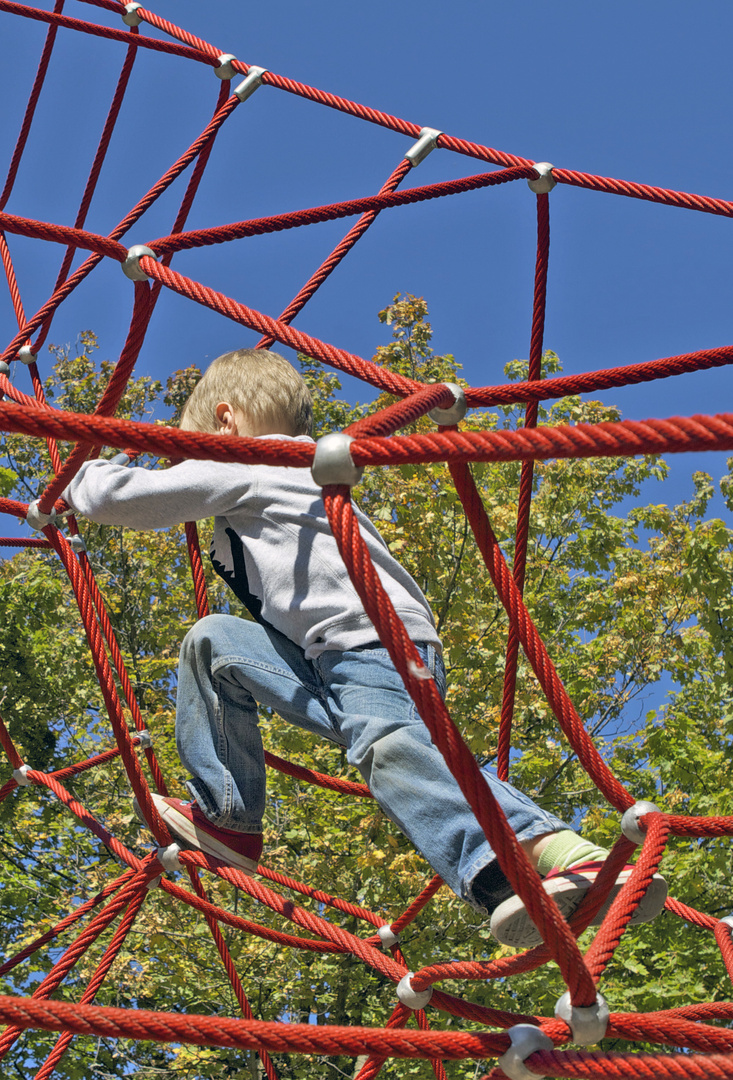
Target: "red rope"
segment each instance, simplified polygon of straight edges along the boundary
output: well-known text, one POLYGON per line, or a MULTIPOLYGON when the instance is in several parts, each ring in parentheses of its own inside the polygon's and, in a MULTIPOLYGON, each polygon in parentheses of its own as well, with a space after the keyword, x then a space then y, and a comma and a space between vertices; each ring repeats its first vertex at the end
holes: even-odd
MULTIPOLYGON (((82 230, 97 185, 128 85, 137 53, 135 46, 130 45, 121 71, 110 108, 90 171, 74 224, 75 229, 82 230)), ((76 249, 74 245, 69 245, 63 259, 53 291, 58 290, 68 276, 76 249)), ((51 326, 52 315, 49 315, 33 345, 33 351, 37 353, 45 341, 51 326)))
MULTIPOLYGON (((58 987, 89 947, 111 923, 125 906, 140 892, 144 892, 146 883, 157 873, 158 862, 152 856, 143 869, 126 883, 80 934, 74 942, 65 951, 36 989, 32 995, 35 1000, 42 1000, 49 997, 58 987)), ((0 1061, 5 1056, 22 1031, 22 1027, 10 1025, 0 1037, 0 1061)))
MULTIPOLYGON (((549 199, 546 193, 537 196, 537 227, 538 233, 532 327, 527 381, 531 383, 541 379, 541 372, 549 251, 549 199)), ((503 695, 497 751, 497 774, 501 780, 508 780, 512 725, 516 687, 518 657, 520 644, 516 628, 512 625, 509 630, 505 664, 503 695)), ((531 501, 533 489, 534 461, 524 461, 521 468, 513 565, 512 571, 519 595, 523 594, 525 577, 531 501)), ((526 406, 524 429, 536 428, 539 403, 531 400, 526 406)))
POLYGON ((55 939, 66 929, 82 919, 106 899, 119 889, 127 885, 135 875, 135 871, 129 869, 89 900, 79 906, 55 926, 33 941, 17 954, 6 961, 0 968, 0 976, 5 975, 20 963, 36 952, 42 947, 55 939))
POLYGON ((609 388, 636 384, 695 371, 707 370, 733 363, 733 347, 723 347, 670 357, 578 375, 564 376, 544 380, 539 384, 519 382, 468 391, 468 399, 473 406, 490 406, 549 399, 584 393, 593 393, 609 388))
MULTIPOLYGON (((302 226, 363 214, 370 214, 384 209, 419 203, 427 200, 461 193, 525 178, 531 174, 531 168, 517 167, 498 172, 491 172, 394 192, 386 185, 375 195, 322 206, 184 233, 174 237, 162 237, 151 242, 149 246, 158 254, 216 244, 250 236, 274 233, 302 226)), ((17 230, 43 227, 36 223, 26 223, 25 219, 12 219, 17 230)))
POLYGON ((447 1058, 494 1056, 508 1048, 508 1038, 504 1035, 412 1031, 397 1029, 374 1029, 237 1020, 222 1017, 186 1015, 77 1005, 72 1003, 0 996, 0 1020, 20 1026, 62 1031, 70 1030, 80 1034, 96 1034, 106 1037, 148 1038, 160 1042, 182 1042, 197 1045, 219 1045, 245 1049, 330 1054, 350 1054, 375 1053, 398 1057, 430 1057, 438 1055, 447 1058))
POLYGON ((8 0, 0 0, 0 10, 50 24, 55 28, 62 27, 66 29, 81 31, 92 36, 105 38, 204 63, 215 64, 215 59, 205 55, 199 50, 152 38, 147 38, 130 31, 116 30, 62 15, 56 12, 48 12, 8 0))
POLYGON ((725 200, 653 187, 641 184, 561 169, 553 169, 553 177, 561 183, 686 209, 695 210, 727 217, 733 216, 733 203, 725 200))
MULTIPOLYGON (((110 234, 110 240, 119 240, 154 202, 162 195, 178 176, 198 155, 215 136, 219 128, 239 103, 237 97, 231 97, 187 150, 148 191, 110 234)), ((26 324, 26 333, 33 333, 56 309, 59 305, 88 275, 100 261, 101 255, 93 254, 59 287, 50 298, 26 324)), ((22 342, 20 333, 11 341, 1 359, 7 362, 14 358, 22 342)), ((5 1, 0 0, 0 11, 5 1)))
POLYGON ((266 751, 265 758, 267 765, 282 773, 326 789, 362 798, 374 798, 366 785, 329 776, 295 764, 266 751))
POLYGON ((359 531, 347 489, 327 486, 323 490, 324 502, 332 530, 353 584, 382 644, 386 647, 436 745, 441 752, 492 847, 502 869, 543 935, 568 985, 589 1004, 595 1000, 595 993, 574 939, 555 905, 539 884, 539 880, 486 783, 474 758, 463 741, 448 712, 433 680, 421 674, 425 671, 415 647, 408 637, 380 581, 359 531))
MULTIPOLYGON (((713 416, 672 417, 665 420, 625 421, 505 431, 447 432, 355 440, 350 449, 356 466, 445 462, 456 465, 472 461, 522 461, 555 458, 625 456, 733 449, 733 413, 713 416)), ((285 464, 304 467, 311 464, 315 448, 305 443, 284 445, 281 441, 238 437, 226 438, 136 422, 52 410, 30 409, 8 402, 0 402, 0 430, 38 436, 50 431, 57 438, 84 441, 95 445, 128 446, 163 457, 185 457, 223 461, 246 461, 252 464, 285 464)), ((26 510, 25 504, 0 498, 0 509, 14 514, 16 506, 26 510)))
MULTIPOLYGON (((34 352, 43 344, 56 309, 105 257, 123 262, 127 250, 118 242, 190 164, 191 175, 169 235, 149 243, 161 261, 140 260, 153 283, 136 283, 128 338, 93 417, 49 409, 37 364, 29 365, 35 400, 0 376, 0 429, 47 438, 55 474, 39 500, 48 513, 93 447, 112 445, 167 456, 309 467, 314 447, 266 440, 226 439, 116 420, 113 415, 128 383, 163 285, 259 333, 265 346, 280 341, 403 400, 351 426, 352 456, 358 466, 447 461, 485 562, 510 620, 498 757, 501 776, 507 769, 520 644, 582 765, 612 805, 622 810, 632 799, 594 749, 523 603, 534 460, 733 449, 733 415, 537 428, 538 402, 731 364, 733 347, 722 347, 579 375, 540 380, 549 246, 549 199, 537 196, 538 235, 528 380, 465 391, 470 407, 526 403, 525 427, 518 431, 457 431, 401 436, 394 432, 453 399, 441 385, 425 386, 291 328, 291 322, 383 210, 537 176, 530 160, 441 133, 437 148, 499 167, 494 171, 398 191, 410 168, 404 158, 376 195, 185 233, 185 225, 219 130, 240 102, 222 80, 212 120, 107 237, 83 229, 138 49, 147 49, 215 66, 220 50, 141 7, 141 28, 114 29, 62 15, 63 0, 50 13, 9 0, 0 0, 0 11, 45 22, 49 29, 0 200, 0 251, 19 330, 1 357, 8 363, 37 330, 34 352), (29 136, 59 27, 125 44, 128 50, 72 228, 5 213, 29 136), (174 252, 356 215, 359 219, 276 320, 169 269, 174 252), (469 461, 522 461, 513 570, 510 574, 469 472, 469 461), (53 294, 27 319, 5 233, 66 245, 53 294), (55 439, 77 444, 62 464, 55 439), (69 273, 77 249, 91 252, 76 272, 69 273), (175 40, 150 37, 151 28, 175 40)), ((356 956, 381 977, 395 983, 407 972, 407 960, 398 944, 385 954, 375 930, 384 917, 263 864, 260 877, 318 906, 316 915, 265 885, 196 851, 180 854, 194 892, 163 878, 162 893, 203 915, 244 1021, 99 1009, 92 1004, 144 901, 147 880, 161 872, 155 855, 140 861, 65 789, 61 782, 119 757, 159 841, 171 839, 154 809, 139 756, 139 738, 124 721, 123 699, 139 732, 145 725, 87 555, 75 558, 57 528, 48 526, 44 538, 0 538, 0 545, 55 550, 72 584, 117 745, 48 775, 29 767, 29 782, 47 788, 79 822, 131 868, 0 967, 3 975, 99 908, 29 1000, 0 998, 0 1015, 11 1026, 0 1039, 4 1053, 26 1025, 64 1032, 36 1076, 49 1078, 76 1031, 257 1049, 269 1080, 277 1078, 268 1050, 366 1054, 360 1080, 375 1076, 389 1056, 425 1057, 439 1080, 444 1080, 444 1057, 495 1057, 509 1046, 506 1035, 429 1031, 426 1013, 417 1011, 418 1032, 404 1030, 411 1011, 398 1004, 382 1031, 257 1022, 221 930, 222 925, 282 947, 356 956), (213 872, 280 918, 315 936, 304 937, 247 920, 210 902, 198 873, 213 872), (79 1004, 44 1001, 116 917, 121 920, 79 1004), (369 937, 354 935, 321 916, 324 907, 367 923, 369 937)), ((427 965, 412 977, 416 990, 447 979, 503 979, 556 959, 575 1004, 588 1003, 661 859, 667 836, 732 837, 733 818, 647 814, 646 838, 636 866, 614 902, 584 959, 574 939, 597 916, 633 846, 619 839, 582 903, 566 925, 540 886, 404 631, 368 558, 344 489, 324 490, 329 517, 358 594, 514 887, 547 943, 517 957, 427 965)), ((733 1003, 709 1003, 644 1015, 612 1014, 608 1036, 664 1044, 699 1053, 667 1055, 542 1052, 528 1058, 528 1068, 560 1076, 733 1076, 733 1035, 705 1021, 733 1019, 733 1003)), ((733 215, 732 202, 555 168, 552 175, 560 183, 728 217, 733 215)), ((265 85, 416 139, 420 126, 267 71, 265 85)), ((481 1025, 507 1028, 518 1022, 538 1023, 558 1046, 572 1037, 563 1022, 490 1009, 434 989, 432 1007, 481 1025)), ((667 912, 714 934, 724 966, 733 977, 733 942, 727 925, 670 897, 667 912)), ((371 797, 365 786, 317 772, 267 753, 267 764, 297 779, 348 796, 371 797)), ((206 583, 195 524, 186 527, 197 613, 207 615, 206 583)), ((395 934, 410 925, 443 884, 436 876, 391 924, 395 934)), ((0 719, 0 741, 14 770, 25 763, 0 719)), ((156 789, 165 793, 165 783, 152 748, 143 752, 156 789)), ((116 0, 82 0, 116 18, 125 10, 116 0)), ((0 499, 0 511, 23 518, 28 508, 18 500, 0 499)), ((20 792, 13 778, 0 787, 0 801, 20 792)), ((251 66, 236 60, 233 68, 245 76, 251 66)))
POLYGON ((479 548, 498 594, 517 633, 521 644, 560 725, 586 771, 607 800, 620 811, 632 806, 634 800, 612 774, 597 752, 565 690, 541 638, 536 629, 503 557, 472 477, 466 465, 452 464, 451 473, 479 548))
MULTIPOLYGON (((136 892, 132 897, 116 931, 80 1000, 81 1005, 93 1003, 95 997, 124 943, 147 896, 146 889, 138 886, 136 892)), ((52 1050, 36 1074, 34 1080, 47 1080, 52 1074, 74 1037, 73 1033, 67 1031, 60 1036, 52 1050)))
MULTIPOLYGON (((279 317, 278 321, 289 325, 295 316, 299 312, 367 230, 377 217, 379 210, 366 212, 340 242, 331 254, 314 273, 279 317)), ((379 196, 394 191, 411 167, 408 161, 403 159, 380 190, 379 196)), ((270 348, 275 339, 266 334, 258 343, 258 348, 270 348)))
MULTIPOLYGON (((4 209, 13 189, 18 170, 31 128, 37 104, 42 90, 56 38, 57 25, 51 24, 47 33, 42 54, 11 161, 5 185, 0 196, 0 210, 4 209)), ((65 0, 56 0, 54 7, 54 14, 62 14, 65 0)))

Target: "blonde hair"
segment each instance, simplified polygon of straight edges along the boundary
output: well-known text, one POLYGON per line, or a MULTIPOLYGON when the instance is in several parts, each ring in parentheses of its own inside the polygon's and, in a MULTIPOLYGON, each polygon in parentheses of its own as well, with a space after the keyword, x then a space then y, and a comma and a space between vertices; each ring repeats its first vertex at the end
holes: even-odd
POLYGON ((241 349, 222 355, 213 361, 195 387, 183 410, 179 426, 184 429, 218 434, 221 424, 216 414, 216 405, 225 400, 236 410, 240 411, 255 429, 265 428, 270 432, 291 435, 310 434, 312 425, 312 400, 310 392, 302 377, 284 357, 264 349, 241 349))

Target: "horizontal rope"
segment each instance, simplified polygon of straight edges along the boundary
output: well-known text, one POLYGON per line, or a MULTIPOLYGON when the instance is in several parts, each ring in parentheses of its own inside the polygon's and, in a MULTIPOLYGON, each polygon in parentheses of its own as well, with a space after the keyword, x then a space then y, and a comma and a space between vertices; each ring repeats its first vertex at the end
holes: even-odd
POLYGON ((733 216, 733 202, 699 195, 654 187, 647 185, 558 168, 553 170, 553 177, 560 183, 661 204, 728 217, 733 216))
POLYGON ((0 0, 0 10, 13 14, 72 30, 82 31, 92 36, 101 37, 152 50, 212 65, 216 63, 216 59, 197 50, 186 46, 147 37, 127 31, 113 29, 81 20, 17 3, 12 0, 0 0))
POLYGON ((539 401, 586 393, 612 388, 638 384, 687 373, 708 370, 733 363, 733 346, 725 346, 629 365, 580 374, 548 378, 538 382, 526 381, 466 390, 467 400, 471 406, 491 406, 539 401))
POLYGON ((520 166, 515 168, 381 194, 301 210, 158 238, 147 243, 159 255, 212 245, 252 236, 273 233, 307 225, 354 216, 374 210, 389 209, 505 183, 524 178, 531 174, 531 168, 520 166))
POLYGON ((159 1042, 180 1042, 197 1045, 214 1045, 254 1050, 264 1047, 271 1051, 357 1055, 375 1053, 393 1057, 420 1058, 437 1056, 453 1059, 466 1057, 482 1058, 503 1052, 509 1045, 508 1037, 503 1035, 349 1027, 239 1020, 201 1015, 187 1015, 86 1005, 57 1001, 48 1001, 0 996, 0 1020, 21 1027, 31 1027, 113 1038, 153 1039, 159 1042))
MULTIPOLYGON (((699 451, 727 451, 733 449, 733 413, 710 416, 672 417, 665 420, 625 421, 501 431, 454 431, 385 438, 371 437, 354 440, 349 449, 356 466, 438 462, 509 461, 628 456, 699 451)), ((98 445, 127 446, 161 456, 304 467, 310 466, 316 449, 311 443, 294 444, 281 441, 188 432, 166 426, 52 410, 30 409, 8 402, 0 402, 0 430, 98 445)), ((10 513, 25 512, 25 504, 0 498, 0 510, 10 513)))

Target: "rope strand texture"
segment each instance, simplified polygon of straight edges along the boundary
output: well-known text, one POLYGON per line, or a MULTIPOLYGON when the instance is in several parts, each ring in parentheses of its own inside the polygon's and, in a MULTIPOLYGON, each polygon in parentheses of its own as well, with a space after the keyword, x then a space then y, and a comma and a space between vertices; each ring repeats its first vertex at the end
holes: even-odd
MULTIPOLYGON (((219 84, 212 119, 106 237, 83 228, 140 49, 214 68, 222 50, 142 7, 140 27, 120 29, 125 4, 116 0, 79 0, 117 23, 113 28, 63 14, 64 0, 46 11, 10 0, 0 0, 0 13, 42 22, 49 27, 0 198, 0 254, 18 330, 1 355, 10 364, 35 333, 34 352, 43 344, 59 305, 106 259, 125 260, 124 235, 188 168, 192 169, 169 235, 148 242, 160 260, 139 260, 152 283, 121 284, 133 301, 127 342, 93 416, 59 412, 48 405, 37 363, 29 365, 33 397, 1 374, 0 429, 46 439, 54 471, 41 497, 41 510, 66 509, 57 499, 91 450, 106 445, 161 455, 309 468, 314 447, 263 440, 227 439, 114 419, 159 297, 173 291, 259 334, 262 344, 283 343, 401 400, 352 425, 351 457, 360 467, 448 462, 496 590, 510 617, 499 769, 507 773, 518 650, 523 648, 562 727, 588 774, 613 806, 622 809, 632 801, 590 741, 522 599, 535 460, 733 449, 733 414, 538 428, 539 402, 720 367, 733 362, 732 345, 571 376, 540 379, 549 253, 549 197, 536 197, 537 247, 528 380, 465 390, 470 408, 525 403, 525 425, 521 430, 479 431, 447 429, 430 434, 395 434, 431 410, 451 404, 442 384, 426 386, 296 329, 290 324, 384 210, 485 189, 538 177, 531 160, 444 133, 435 142, 445 162, 455 153, 494 170, 397 191, 411 169, 404 156, 376 194, 259 218, 183 231, 216 139, 240 102, 225 79, 219 84), (60 30, 106 40, 125 51, 109 111, 72 224, 50 223, 7 213, 60 30), (174 253, 351 217, 359 218, 276 319, 169 268, 174 253), (468 469, 469 461, 523 462, 513 567, 507 567, 468 469), (65 246, 52 292, 33 315, 27 317, 9 236, 65 246), (56 439, 77 444, 63 462, 56 439), (75 251, 89 255, 70 273, 75 251)), ((192 890, 163 876, 157 896, 202 915, 244 1020, 97 1008, 92 1002, 147 895, 145 884, 161 870, 153 853, 140 860, 63 787, 62 782, 119 758, 159 841, 170 839, 152 804, 147 775, 161 794, 168 789, 153 748, 140 755, 138 734, 146 725, 87 554, 74 555, 58 528, 49 524, 40 538, 0 538, 0 545, 57 553, 68 574, 107 708, 116 746, 48 774, 28 766, 30 783, 53 794, 79 823, 130 868, 4 963, 0 975, 50 944, 87 915, 92 916, 31 999, 0 998, 0 1017, 11 1026, 0 1039, 1 1052, 28 1026, 64 1033, 36 1075, 49 1078, 75 1032, 257 1049, 269 1080, 278 1080, 267 1050, 367 1056, 359 1080, 375 1077, 390 1056, 429 1059, 437 1080, 445 1080, 442 1058, 496 1058, 510 1045, 506 1034, 428 1031, 428 1014, 417 1011, 418 1031, 406 1030, 411 1010, 397 1004, 381 1030, 257 1022, 222 932, 223 925, 283 949, 356 957, 380 978, 396 984, 408 970, 408 960, 397 943, 385 952, 375 931, 388 917, 393 933, 408 927, 442 887, 434 876, 402 912, 378 913, 263 864, 256 881, 196 851, 180 854, 192 890), (97 936, 120 914, 119 925, 79 1004, 39 999, 61 983, 97 936), (260 924, 210 902, 201 874, 216 874, 248 899, 310 937, 260 924), (326 909, 359 921, 362 937, 323 916, 326 909), (275 890, 293 893, 318 908, 316 915, 275 890)), ((589 1003, 671 836, 733 837, 733 818, 647 814, 647 836, 636 866, 584 958, 574 939, 597 913, 633 846, 620 838, 586 898, 567 924, 546 898, 514 837, 489 797, 475 762, 429 680, 415 676, 416 655, 376 576, 356 529, 348 492, 333 488, 323 493, 353 581, 434 738, 547 944, 521 955, 427 965, 412 978, 416 990, 446 979, 504 979, 556 959, 575 1004, 589 1003)), ((596 1077, 733 1077, 733 1035, 710 1021, 731 1021, 733 1004, 719 1001, 645 1015, 612 1014, 608 1036, 678 1047, 696 1054, 633 1055, 556 1051, 531 1054, 526 1066, 545 1075, 596 1077)), ((733 217, 733 202, 557 168, 553 179, 565 185, 726 217, 733 217)), ((261 78, 268 95, 285 94, 366 121, 401 139, 417 139, 421 126, 269 71, 261 78)), ((490 1009, 435 988, 430 1007, 487 1027, 504 1029, 520 1022, 539 1024, 557 1046, 571 1038, 563 1022, 490 1009)), ((666 916, 685 920, 718 944, 722 966, 733 978, 733 939, 727 924, 670 897, 666 916)), ((267 753, 267 766, 341 797, 372 798, 365 785, 326 775, 267 753)), ((186 526, 196 613, 208 612, 205 576, 194 522, 186 526)), ((12 769, 24 768, 23 756, 0 719, 0 741, 12 769)), ((23 520, 27 504, 0 498, 0 511, 23 520)), ((14 777, 0 785, 0 800, 24 797, 14 777)), ((251 65, 235 60, 233 69, 246 76, 251 65)))

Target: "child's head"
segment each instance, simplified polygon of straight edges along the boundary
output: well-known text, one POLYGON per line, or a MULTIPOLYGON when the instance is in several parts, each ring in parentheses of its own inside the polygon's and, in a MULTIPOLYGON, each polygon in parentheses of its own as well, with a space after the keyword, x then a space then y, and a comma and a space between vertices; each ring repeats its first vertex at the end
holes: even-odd
POLYGON ((312 400, 310 392, 302 377, 285 358, 276 353, 261 349, 241 349, 219 356, 208 368, 188 399, 181 416, 180 427, 185 430, 215 433, 222 431, 220 404, 226 403, 244 418, 245 433, 253 435, 278 434, 293 435, 310 434, 312 423, 312 400))

